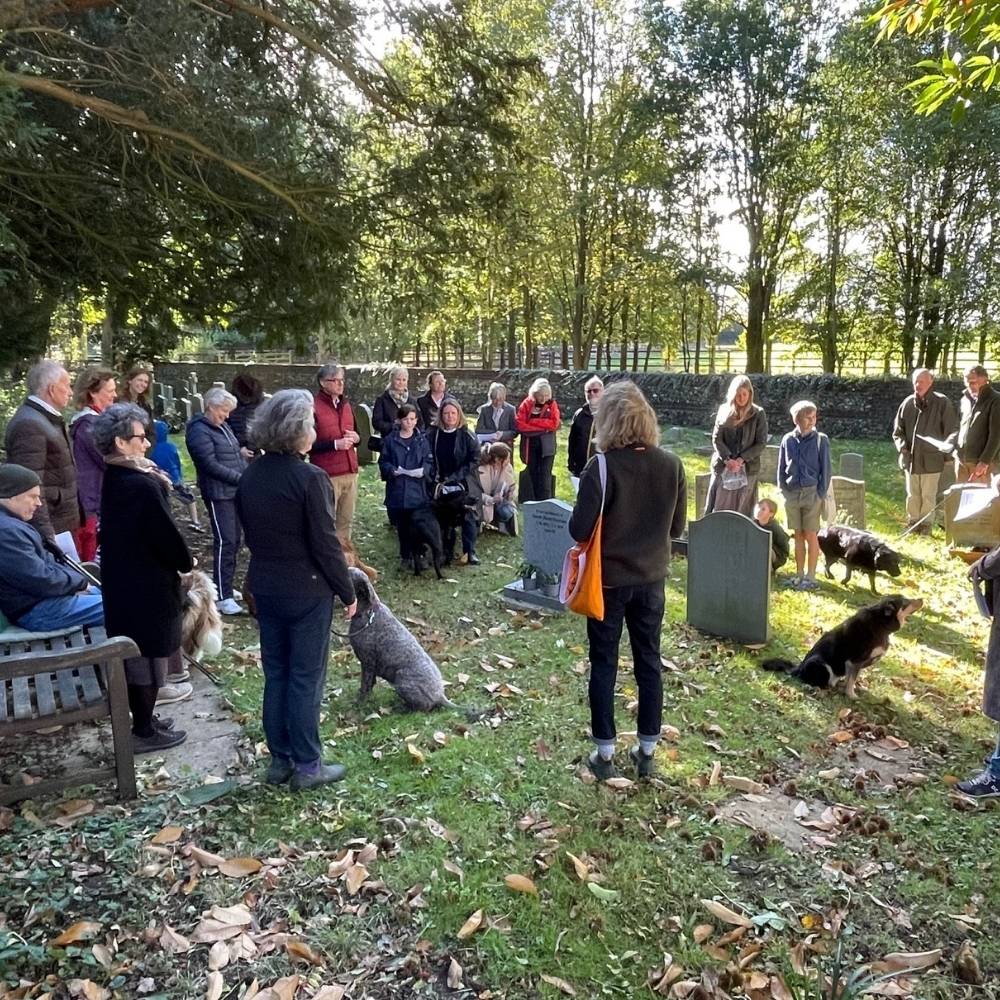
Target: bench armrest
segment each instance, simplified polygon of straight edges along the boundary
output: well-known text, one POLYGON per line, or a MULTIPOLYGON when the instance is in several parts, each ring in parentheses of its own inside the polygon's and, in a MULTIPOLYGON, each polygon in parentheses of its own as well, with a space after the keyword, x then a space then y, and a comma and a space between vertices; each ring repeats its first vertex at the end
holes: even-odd
POLYGON ((138 656, 140 651, 132 639, 122 636, 109 638, 90 645, 61 650, 43 650, 4 656, 0 656, 0 679, 10 679, 67 669, 85 665, 102 664, 114 659, 123 659, 138 656))

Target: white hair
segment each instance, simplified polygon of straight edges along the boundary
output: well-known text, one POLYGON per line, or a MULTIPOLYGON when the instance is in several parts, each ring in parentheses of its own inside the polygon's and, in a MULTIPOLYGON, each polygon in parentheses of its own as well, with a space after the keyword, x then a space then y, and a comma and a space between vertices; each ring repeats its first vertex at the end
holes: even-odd
POLYGON ((238 402, 235 396, 224 388, 218 386, 214 386, 205 392, 203 399, 203 404, 205 409, 212 407, 224 407, 230 409, 235 408, 238 402))
POLYGON ((494 402, 499 394, 502 393, 506 399, 507 390, 504 384, 498 382, 494 382, 489 386, 488 397, 490 401, 494 402))
POLYGON ((528 392, 529 396, 537 401, 537 395, 543 391, 547 393, 549 399, 553 399, 553 394, 551 386, 548 380, 544 378, 537 378, 532 384, 528 392))
POLYGON ((596 387, 604 388, 603 380, 596 375, 594 375, 587 380, 584 385, 584 389, 585 391, 591 388, 596 387))
POLYGON ((44 359, 32 366, 27 375, 27 386, 29 394, 37 396, 43 394, 48 387, 56 383, 66 374, 66 370, 61 363, 48 359, 44 359))

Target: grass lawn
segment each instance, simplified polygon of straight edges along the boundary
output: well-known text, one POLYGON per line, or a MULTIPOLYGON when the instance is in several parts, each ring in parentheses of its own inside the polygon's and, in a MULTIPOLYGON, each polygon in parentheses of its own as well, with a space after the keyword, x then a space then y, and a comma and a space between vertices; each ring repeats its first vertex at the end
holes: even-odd
MULTIPOLYGON (((589 749, 584 622, 576 616, 542 617, 508 608, 496 596, 521 562, 519 541, 488 534, 481 541, 482 567, 453 567, 446 582, 401 575, 374 468, 363 472, 355 543, 381 574, 379 596, 412 627, 440 664, 455 702, 490 710, 475 724, 458 713, 405 714, 392 690, 380 682, 367 705, 357 706, 358 668, 348 647, 334 644, 321 730, 331 757, 348 765, 348 778, 336 787, 301 795, 262 786, 263 758, 253 779, 206 803, 185 795, 144 763, 145 793, 136 806, 109 804, 63 829, 50 802, 0 817, 0 977, 33 985, 28 995, 66 996, 71 980, 91 981, 81 996, 241 998, 280 981, 268 997, 389 997, 454 995, 513 998, 575 996, 832 997, 826 982, 838 954, 846 975, 874 962, 874 970, 927 967, 892 981, 868 982, 882 996, 999 997, 997 810, 992 804, 971 806, 949 787, 979 766, 995 734, 978 712, 987 624, 976 616, 963 564, 947 555, 940 537, 902 540, 903 578, 878 585, 926 600, 878 666, 863 675, 859 700, 806 689, 756 668, 760 656, 802 654, 818 635, 870 600, 866 579, 826 583, 815 595, 774 590, 769 647, 758 652, 696 633, 684 624, 685 561, 671 564, 664 631, 665 721, 675 728, 658 752, 659 780, 616 788, 594 783, 581 765, 589 749), (779 791, 826 814, 796 848, 724 817, 734 803, 766 806, 779 791), (866 748, 888 759, 897 747, 910 756, 895 783, 858 755, 866 748), (56 937, 81 920, 93 923, 54 944, 56 937)), ((228 696, 262 757, 261 680, 251 623, 230 628, 220 666, 228 696)), ((840 440, 833 449, 865 454, 869 527, 890 540, 902 532, 903 485, 890 444, 840 440)), ((620 730, 634 730, 634 686, 624 660, 617 705, 620 730)), ((690 480, 708 464, 691 449, 707 439, 692 431, 679 446, 690 480)), ((559 469, 559 496, 571 500, 568 476, 559 469)))

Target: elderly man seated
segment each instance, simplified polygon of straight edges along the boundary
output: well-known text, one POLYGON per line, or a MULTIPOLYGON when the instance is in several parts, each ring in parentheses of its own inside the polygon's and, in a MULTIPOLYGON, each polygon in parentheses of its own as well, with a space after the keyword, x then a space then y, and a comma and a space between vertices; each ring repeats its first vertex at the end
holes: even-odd
POLYGON ((83 576, 59 562, 45 546, 39 532, 28 523, 42 503, 39 477, 35 472, 15 464, 0 465, 0 611, 10 622, 30 631, 54 631, 59 629, 104 624, 104 614, 100 590, 90 586, 83 576))

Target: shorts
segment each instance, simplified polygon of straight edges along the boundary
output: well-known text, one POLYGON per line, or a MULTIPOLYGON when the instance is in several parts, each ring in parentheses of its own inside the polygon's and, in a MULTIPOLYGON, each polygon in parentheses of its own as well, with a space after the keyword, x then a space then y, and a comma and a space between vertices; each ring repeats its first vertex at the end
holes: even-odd
POLYGON ((823 502, 818 498, 816 486, 789 490, 782 490, 788 529, 793 532, 818 532, 820 525, 820 519, 823 502))

